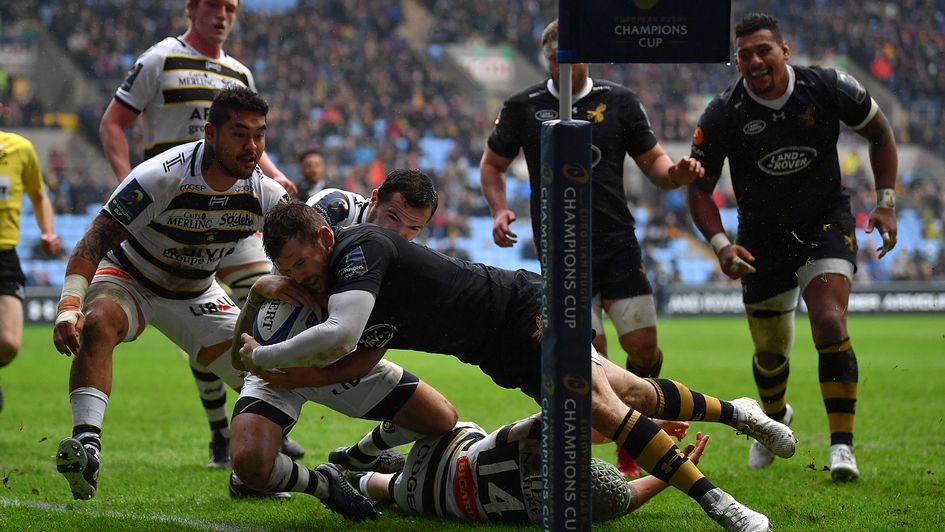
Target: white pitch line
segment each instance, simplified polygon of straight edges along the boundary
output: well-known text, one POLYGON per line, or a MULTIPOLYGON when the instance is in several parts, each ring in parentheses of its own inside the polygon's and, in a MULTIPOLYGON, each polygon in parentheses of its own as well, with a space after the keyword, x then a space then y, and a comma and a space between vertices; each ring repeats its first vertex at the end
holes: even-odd
POLYGON ((89 508, 77 509, 64 504, 51 503, 40 501, 29 501, 25 500, 0 498, 0 506, 11 508, 29 508, 58 513, 86 516, 115 518, 120 520, 141 521, 167 524, 171 525, 186 526, 199 529, 227 532, 237 532, 253 530, 265 530, 244 526, 235 525, 200 519, 160 513, 152 513, 148 514, 89 508))

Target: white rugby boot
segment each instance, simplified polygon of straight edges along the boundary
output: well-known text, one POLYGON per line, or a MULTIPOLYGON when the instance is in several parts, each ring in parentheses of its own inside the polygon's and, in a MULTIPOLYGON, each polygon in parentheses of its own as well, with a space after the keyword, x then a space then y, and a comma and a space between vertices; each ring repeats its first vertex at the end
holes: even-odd
POLYGON ((753 438, 778 457, 789 458, 794 455, 796 448, 796 439, 789 427, 768 417, 757 402, 748 396, 730 401, 735 410, 732 426, 739 432, 747 435, 753 438))
POLYGON ((830 446, 830 454, 829 461, 831 474, 831 478, 835 481, 847 482, 857 480, 859 476, 859 472, 851 446, 844 444, 835 444, 830 446))
POLYGON ((768 518, 764 515, 754 511, 737 501, 729 494, 718 488, 714 488, 705 494, 700 500, 700 504, 706 513, 708 515, 726 530, 730 532, 766 532, 771 530, 768 518))
MULTIPOLYGON (((755 439, 750 446, 748 461, 748 467, 751 469, 759 469, 767 467, 773 463, 775 455, 759 442, 755 439)), ((780 420, 775 420, 789 427, 793 418, 793 409, 790 404, 785 404, 785 412, 783 416, 780 420)))

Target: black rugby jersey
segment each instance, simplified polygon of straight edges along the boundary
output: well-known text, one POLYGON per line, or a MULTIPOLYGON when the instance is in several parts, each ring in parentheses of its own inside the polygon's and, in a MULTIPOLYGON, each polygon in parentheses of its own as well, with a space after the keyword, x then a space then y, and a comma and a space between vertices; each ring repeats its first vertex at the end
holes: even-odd
POLYGON ((370 224, 335 229, 336 243, 329 257, 328 280, 331 294, 352 290, 364 290, 376 295, 375 305, 359 341, 359 347, 379 347, 407 349, 454 356, 467 363, 476 364, 502 348, 515 333, 509 330, 515 320, 510 317, 527 297, 536 301, 540 294, 540 275, 523 270, 512 271, 460 260, 407 241, 394 232, 370 224))
MULTIPOLYGON (((588 79, 592 86, 587 95, 573 103, 572 115, 576 119, 592 122, 592 160, 596 161, 592 170, 592 233, 633 232, 634 221, 629 209, 624 189, 623 170, 625 154, 635 157, 643 154, 655 146, 657 141, 645 112, 636 94, 624 87, 608 81, 588 79)), ((488 147, 501 157, 514 158, 521 148, 527 163, 531 188, 531 218, 537 246, 540 222, 540 141, 541 123, 558 118, 559 100, 548 88, 550 80, 529 87, 506 100, 488 140, 488 147)))
POLYGON ((866 89, 850 75, 836 70, 816 67, 793 67, 793 83, 789 84, 784 100, 766 101, 758 99, 745 87, 741 78, 710 103, 701 117, 692 143, 691 154, 706 167, 706 178, 693 184, 711 193, 718 179, 724 159, 728 158, 738 209, 740 228, 750 227, 752 231, 791 228, 805 232, 816 226, 823 218, 848 203, 848 195, 842 185, 837 149, 840 120, 854 128, 863 127, 875 114, 877 109, 866 89))

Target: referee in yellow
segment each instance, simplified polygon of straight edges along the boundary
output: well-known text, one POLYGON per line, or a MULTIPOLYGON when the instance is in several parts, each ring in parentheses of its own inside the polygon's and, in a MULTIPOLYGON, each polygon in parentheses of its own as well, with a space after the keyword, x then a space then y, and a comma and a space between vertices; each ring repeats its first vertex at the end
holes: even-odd
MULTIPOLYGON (((54 233, 52 205, 46 193, 35 149, 30 141, 19 135, 0 130, 0 367, 6 366, 15 358, 21 347, 24 321, 23 314, 23 305, 25 278, 15 248, 19 240, 23 193, 29 196, 41 234, 41 245, 44 252, 52 257, 61 251, 60 237, 54 233)), ((3 394, 0 386, 0 412, 3 407, 3 394)), ((0 101, 0 116, 4 106, 0 101)))

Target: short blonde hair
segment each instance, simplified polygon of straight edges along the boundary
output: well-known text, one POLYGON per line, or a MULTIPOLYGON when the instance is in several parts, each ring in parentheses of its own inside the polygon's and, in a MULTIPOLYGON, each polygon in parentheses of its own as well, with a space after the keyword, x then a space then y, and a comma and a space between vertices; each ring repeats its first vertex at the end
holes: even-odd
POLYGON ((557 49, 558 33, 559 24, 557 18, 549 23, 543 31, 541 36, 540 43, 542 50, 542 54, 547 55, 551 49, 557 49))

